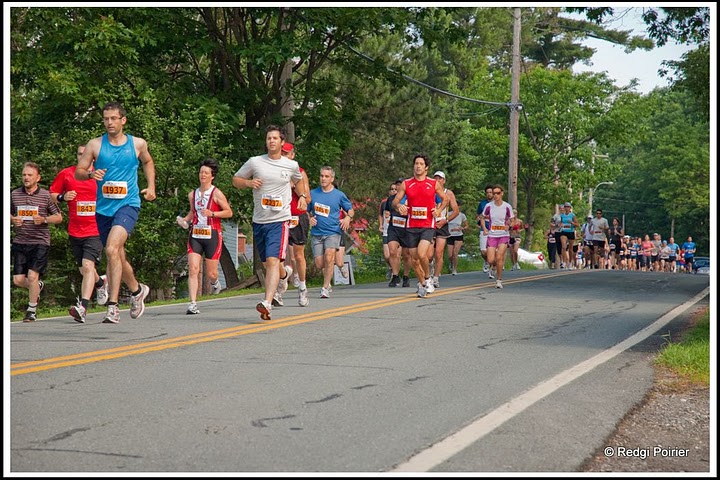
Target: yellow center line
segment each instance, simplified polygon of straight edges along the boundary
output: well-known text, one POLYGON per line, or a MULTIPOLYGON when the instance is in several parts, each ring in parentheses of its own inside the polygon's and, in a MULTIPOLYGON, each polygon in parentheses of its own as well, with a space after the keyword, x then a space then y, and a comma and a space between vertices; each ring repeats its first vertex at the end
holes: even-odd
MULTIPOLYGON (((322 312, 313 312, 265 322, 247 324, 229 328, 136 344, 33 361, 11 364, 11 376, 91 363, 164 350, 224 339, 322 320, 415 301, 428 300, 413 293, 397 297, 371 301, 333 309, 322 312)), ((432 298, 474 290, 493 287, 494 283, 485 283, 437 290, 432 294, 432 298)), ((543 279, 554 276, 571 274, 573 272, 563 272, 522 278, 505 281, 505 285, 543 279)))

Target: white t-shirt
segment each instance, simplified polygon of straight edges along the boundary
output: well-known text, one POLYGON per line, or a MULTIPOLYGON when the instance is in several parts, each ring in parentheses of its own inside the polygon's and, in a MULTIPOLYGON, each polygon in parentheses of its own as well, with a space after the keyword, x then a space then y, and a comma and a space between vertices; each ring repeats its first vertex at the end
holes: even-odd
POLYGON ((284 156, 276 160, 270 159, 267 154, 252 157, 236 171, 235 176, 247 179, 260 178, 263 183, 261 187, 253 190, 254 209, 252 221, 259 224, 266 224, 290 220, 291 216, 290 206, 292 195, 292 181, 299 182, 302 178, 298 162, 289 159, 284 156))
POLYGON ((510 204, 503 201, 500 206, 496 205, 495 202, 491 202, 486 205, 483 211, 485 218, 490 218, 490 227, 488 233, 488 237, 502 237, 509 236, 509 222, 511 218, 513 218, 512 208, 510 204))

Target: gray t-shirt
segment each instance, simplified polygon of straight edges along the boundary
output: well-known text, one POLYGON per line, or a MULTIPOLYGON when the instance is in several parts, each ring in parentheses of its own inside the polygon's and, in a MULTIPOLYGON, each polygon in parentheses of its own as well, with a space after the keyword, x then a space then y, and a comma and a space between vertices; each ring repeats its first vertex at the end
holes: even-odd
POLYGON ((247 179, 258 178, 263 182, 261 187, 253 190, 254 209, 253 214, 253 222, 260 224, 265 224, 285 221, 291 218, 290 206, 292 194, 292 185, 303 178, 300 171, 298 162, 289 159, 284 156, 276 160, 270 159, 267 154, 252 157, 236 171, 235 176, 247 179))
POLYGON ((606 232, 609 227, 607 219, 603 217, 599 218, 595 217, 590 222, 593 237, 591 238, 595 241, 607 241, 606 232))

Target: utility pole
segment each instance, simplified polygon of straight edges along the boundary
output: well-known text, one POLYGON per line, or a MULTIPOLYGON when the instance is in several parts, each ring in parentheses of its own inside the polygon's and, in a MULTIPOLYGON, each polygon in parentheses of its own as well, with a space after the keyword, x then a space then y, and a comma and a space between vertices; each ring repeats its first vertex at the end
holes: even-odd
MULTIPOLYGON (((285 126, 286 140, 291 143, 295 143, 295 133, 293 117, 294 105, 294 99, 292 95, 292 70, 294 63, 293 59, 286 59, 283 65, 280 77, 281 93, 281 113, 285 122, 285 126)), ((282 6, 281 11, 283 12, 281 30, 286 30, 289 28, 288 21, 290 8, 282 6)))
POLYGON ((509 177, 508 194, 509 203, 515 208, 517 208, 517 188, 518 166, 519 118, 520 109, 519 100, 520 56, 521 10, 516 6, 513 10, 514 25, 513 23, 513 48, 512 63, 511 96, 509 138, 509 166, 508 173, 509 177))

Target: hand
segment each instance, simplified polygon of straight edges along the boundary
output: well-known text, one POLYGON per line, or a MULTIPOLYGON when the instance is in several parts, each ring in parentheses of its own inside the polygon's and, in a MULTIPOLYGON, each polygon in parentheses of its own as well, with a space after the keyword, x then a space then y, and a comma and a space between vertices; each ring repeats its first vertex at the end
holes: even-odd
POLYGON ((145 199, 145 200, 150 201, 156 200, 156 196, 154 187, 149 187, 142 190, 141 189, 141 194, 143 194, 145 199))
POLYGON ((77 196, 77 192, 74 190, 70 190, 72 191, 68 191, 63 194, 63 200, 67 202, 67 201, 71 201, 75 199, 77 196))
POLYGON ((187 229, 189 228, 189 225, 185 218, 180 216, 177 216, 176 219, 177 224, 184 229, 188 230, 187 229))

